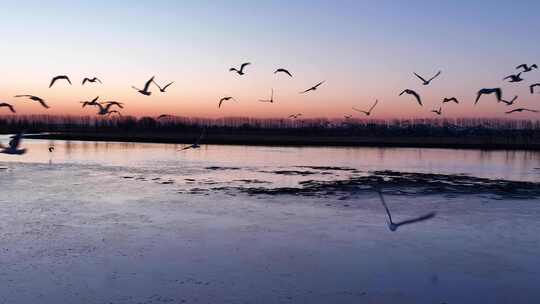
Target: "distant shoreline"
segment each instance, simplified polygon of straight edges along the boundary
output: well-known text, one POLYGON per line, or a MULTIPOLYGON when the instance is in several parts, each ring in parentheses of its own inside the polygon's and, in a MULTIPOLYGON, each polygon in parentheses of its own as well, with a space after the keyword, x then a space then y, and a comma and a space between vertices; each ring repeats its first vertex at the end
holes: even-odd
MULTIPOLYGON (((532 142, 519 137, 503 138, 481 137, 448 137, 404 136, 400 137, 352 136, 319 136, 309 135, 305 136, 282 134, 272 134, 240 133, 236 134, 208 133, 201 142, 201 144, 238 145, 271 146, 321 147, 384 147, 407 148, 437 148, 460 149, 505 150, 525 150, 540 151, 540 141, 532 142)), ((192 144, 201 133, 187 132, 176 134, 154 134, 145 132, 133 133, 103 133, 57 133, 35 134, 24 136, 29 139, 89 141, 129 142, 183 144, 192 144)))

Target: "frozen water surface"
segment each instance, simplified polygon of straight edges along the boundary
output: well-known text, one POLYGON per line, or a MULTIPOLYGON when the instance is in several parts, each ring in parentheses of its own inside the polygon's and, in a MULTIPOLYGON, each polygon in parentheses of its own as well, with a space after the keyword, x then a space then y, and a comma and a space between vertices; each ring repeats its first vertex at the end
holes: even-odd
POLYGON ((540 200, 535 196, 520 198, 488 193, 455 194, 447 191, 401 195, 395 191, 388 191, 386 198, 397 221, 432 211, 438 212, 435 219, 389 232, 385 215, 375 192, 347 190, 346 194, 300 195, 248 195, 241 187, 295 187, 304 181, 328 181, 368 175, 374 170, 467 175, 473 177, 540 183, 540 153, 530 152, 422 149, 281 148, 275 147, 213 146, 182 152, 174 145, 47 141, 27 140, 22 144, 30 150, 25 156, 0 155, 0 303, 537 303, 540 293, 538 288, 540 240, 540 200), (52 154, 46 150, 51 142, 56 148, 52 154))

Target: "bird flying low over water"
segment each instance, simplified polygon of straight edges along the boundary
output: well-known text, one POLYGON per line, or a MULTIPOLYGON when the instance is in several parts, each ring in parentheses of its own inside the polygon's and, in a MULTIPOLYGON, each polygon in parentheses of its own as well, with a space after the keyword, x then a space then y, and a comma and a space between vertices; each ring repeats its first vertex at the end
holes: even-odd
POLYGON ((274 73, 275 74, 280 73, 284 73, 291 77, 293 77, 291 73, 286 69, 282 68, 277 69, 274 73))
POLYGON ((533 69, 537 69, 539 67, 535 64, 533 64, 529 66, 526 64, 522 64, 518 66, 517 65, 516 69, 523 69, 522 73, 523 72, 529 72, 533 70, 533 69))
POLYGON ((435 217, 436 213, 435 212, 431 212, 422 216, 415 218, 396 223, 393 222, 391 214, 389 209, 386 203, 383 195, 381 191, 379 189, 378 193, 381 201, 381 203, 385 209, 388 217, 388 225, 389 229, 393 232, 397 230, 400 226, 424 221, 435 217))
POLYGON ((536 83, 534 84, 533 84, 529 86, 531 94, 534 94, 535 88, 536 87, 540 87, 540 83, 536 83))
POLYGON ((504 112, 507 114, 509 114, 517 112, 531 112, 536 113, 540 112, 538 110, 523 108, 516 108, 518 109, 514 109, 510 111, 504 112))
POLYGON ((372 112, 372 111, 378 103, 378 100, 375 101, 375 102, 369 110, 367 111, 356 109, 355 107, 351 108, 355 111, 363 113, 367 116, 370 116, 372 112))
POLYGON ((514 75, 510 75, 502 79, 505 80, 509 79, 510 84, 511 83, 520 82, 524 80, 525 79, 521 78, 521 72, 519 73, 514 75))
POLYGON ((138 87, 132 86, 132 88, 136 90, 141 94, 146 96, 150 96, 151 95, 151 91, 149 91, 149 88, 152 83, 156 84, 155 83, 154 80, 155 76, 152 76, 145 84, 144 88, 142 90, 137 88, 138 87))
POLYGON ((518 98, 517 94, 516 96, 515 96, 509 101, 502 99, 501 98, 501 102, 502 102, 509 106, 514 104, 515 102, 518 98))
POLYGON ((432 112, 440 116, 441 114, 442 116, 442 107, 439 107, 439 109, 432 110, 431 112, 432 112))
POLYGON ((99 82, 101 84, 102 84, 101 80, 96 77, 90 78, 87 77, 83 79, 82 84, 83 85, 88 82, 92 83, 99 82))
POLYGON ((398 95, 401 96, 404 94, 408 94, 411 95, 415 97, 417 101, 420 106, 423 106, 420 95, 416 92, 413 90, 409 89, 405 89, 398 95))
POLYGON ((477 96, 474 104, 476 105, 482 96, 483 95, 495 94, 499 103, 502 99, 502 92, 501 88, 483 88, 477 92, 477 96))
POLYGON ((1 103, 0 104, 0 108, 5 107, 7 107, 12 113, 16 113, 15 109, 12 105, 8 103, 3 102, 1 103))
POLYGON ((444 105, 444 103, 453 102, 457 104, 459 104, 459 101, 454 97, 450 98, 444 98, 442 102, 444 105))
POLYGON ((163 87, 161 87, 158 83, 154 81, 154 84, 159 88, 160 92, 165 93, 167 88, 173 84, 175 83, 173 82, 171 82, 167 84, 163 87))
POLYGON ((319 83, 302 92, 300 92, 300 94, 304 94, 309 92, 311 91, 315 91, 319 88, 318 87, 325 83, 325 81, 323 81, 319 83))
POLYGON ((72 84, 68 76, 64 75, 58 75, 60 76, 55 76, 51 81, 49 87, 50 88, 59 80, 66 80, 70 85, 72 84))
POLYGON ((221 98, 218 104, 218 108, 221 108, 223 102, 231 100, 236 100, 233 97, 229 96, 221 98))
POLYGON ((230 72, 235 72, 239 75, 243 75, 245 74, 244 70, 248 65, 252 65, 251 64, 250 62, 242 63, 239 69, 235 68, 234 67, 229 69, 230 72))
POLYGON ((273 103, 274 101, 274 90, 272 87, 271 92, 271 96, 269 100, 259 100, 259 102, 264 102, 273 103))
POLYGON ((428 85, 436 78, 443 72, 439 71, 433 76, 433 77, 428 80, 427 80, 418 74, 416 73, 412 73, 421 80, 423 81, 423 85, 428 85))
POLYGON ((32 95, 16 95, 13 97, 18 98, 27 98, 31 100, 39 102, 41 106, 42 106, 47 109, 51 108, 45 103, 45 102, 42 98, 32 95))
POLYGON ((8 145, 8 147, 0 146, 1 150, 0 149, 0 153, 14 155, 20 155, 25 154, 27 150, 25 149, 20 149, 19 147, 22 140, 22 138, 24 134, 23 133, 19 133, 13 136, 12 136, 10 141, 8 145))
POLYGON ((184 151, 190 149, 196 149, 200 148, 200 143, 204 136, 206 131, 204 128, 201 134, 194 144, 187 146, 181 149, 180 151, 184 151))

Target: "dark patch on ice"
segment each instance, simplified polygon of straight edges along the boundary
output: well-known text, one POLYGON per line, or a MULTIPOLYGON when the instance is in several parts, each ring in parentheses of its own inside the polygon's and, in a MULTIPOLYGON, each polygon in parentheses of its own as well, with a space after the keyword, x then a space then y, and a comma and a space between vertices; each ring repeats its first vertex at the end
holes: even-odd
POLYGON ((325 171, 343 171, 354 172, 358 172, 358 170, 354 168, 347 167, 343 167, 325 166, 295 166, 296 168, 300 168, 316 170, 325 171))
POLYGON ((259 171, 262 173, 268 173, 282 175, 293 175, 306 176, 311 175, 320 174, 322 173, 312 171, 308 171, 292 170, 276 170, 274 171, 259 171))
POLYGON ((124 176, 121 178, 128 179, 132 179, 135 177, 131 176, 124 176))
POLYGON ((504 198, 527 199, 540 197, 540 183, 481 178, 464 175, 453 175, 418 173, 397 172, 393 171, 376 171, 366 176, 355 176, 344 179, 330 181, 310 180, 300 182, 298 187, 277 187, 273 188, 259 187, 229 187, 213 188, 217 190, 236 190, 251 195, 291 195, 314 196, 331 196, 338 195, 343 196, 353 193, 372 191, 383 187, 385 192, 401 195, 442 194, 454 195, 463 194, 494 194, 504 198))
POLYGON ((240 170, 243 168, 235 167, 227 167, 213 166, 209 166, 211 167, 207 167, 204 169, 217 171, 220 170, 240 170))
POLYGON ((240 179, 236 180, 232 180, 235 182, 240 182, 250 184, 270 184, 272 183, 268 181, 264 181, 256 179, 240 179))

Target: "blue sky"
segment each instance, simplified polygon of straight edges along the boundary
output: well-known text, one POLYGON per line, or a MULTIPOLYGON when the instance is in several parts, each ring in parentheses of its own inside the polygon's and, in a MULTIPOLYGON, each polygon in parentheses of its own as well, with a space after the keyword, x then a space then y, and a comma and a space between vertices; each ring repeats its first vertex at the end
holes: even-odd
MULTIPOLYGON (((383 111, 388 116, 398 107, 407 115, 418 113, 417 109, 395 97, 397 91, 405 87, 418 88, 418 82, 411 76, 413 71, 427 75, 443 70, 443 78, 424 96, 433 100, 430 105, 435 106, 439 98, 451 94, 469 98, 478 88, 486 86, 507 86, 500 79, 513 72, 516 64, 537 62, 540 51, 536 39, 539 26, 540 1, 292 1, 99 1, 11 1, 3 4, 0 14, 0 25, 4 31, 0 62, 7 79, 0 84, 0 99, 6 99, 12 92, 27 88, 33 91, 44 90, 50 76, 60 73, 83 76, 88 73, 110 79, 101 90, 112 98, 140 100, 130 92, 130 85, 140 83, 153 74, 179 83, 174 92, 158 101, 164 108, 196 115, 250 115, 248 108, 236 106, 217 113, 214 108, 215 99, 222 95, 236 95, 245 100, 255 100, 266 94, 270 87, 276 87, 287 106, 265 110, 259 104, 253 105, 253 114, 283 115, 280 109, 287 112, 311 106, 314 117, 326 110, 330 99, 337 108, 334 114, 356 106, 369 105, 375 97, 385 100, 391 105, 383 111), (328 86, 309 101, 298 100, 297 91, 320 80, 328 80, 328 86), (253 61, 251 77, 240 81, 227 72, 228 68, 244 61, 253 61), (277 67, 288 67, 296 76, 293 82, 276 81, 270 73, 277 67), (176 103, 176 99, 183 101, 183 108, 176 103)), ((63 105, 82 94, 95 94, 77 89, 70 92, 43 91, 63 105)), ((508 94, 523 94, 523 105, 534 106, 538 99, 524 94, 522 87, 508 86, 508 94)), ((151 112, 152 108, 138 101, 133 108, 140 112, 151 112)), ((485 114, 496 115, 501 110, 487 104, 485 114)), ((530 81, 540 82, 540 75, 531 72, 530 81)), ((463 107, 463 113, 453 108, 454 115, 461 115, 473 108, 463 107)))

